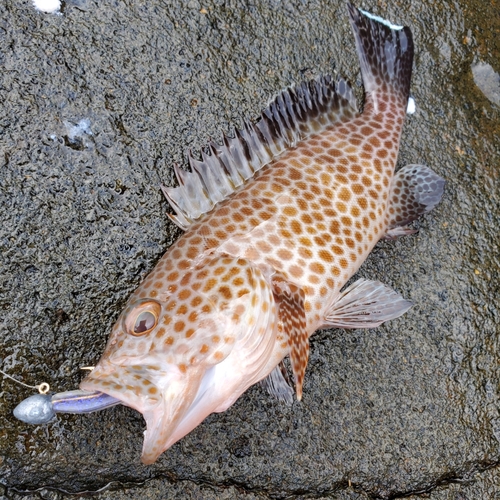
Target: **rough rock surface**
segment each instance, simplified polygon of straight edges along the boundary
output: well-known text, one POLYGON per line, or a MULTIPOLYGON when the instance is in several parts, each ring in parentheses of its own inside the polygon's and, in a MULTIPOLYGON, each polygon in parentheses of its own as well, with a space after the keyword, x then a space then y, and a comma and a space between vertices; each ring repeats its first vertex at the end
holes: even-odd
MULTIPOLYGON (((229 411, 211 417, 149 467, 139 463, 143 426, 142 416, 124 406, 83 416, 63 415, 45 426, 31 427, 13 419, 12 408, 35 391, 2 379, 0 387, 0 480, 5 498, 21 498, 20 492, 35 491, 28 498, 61 498, 67 493, 98 490, 113 483, 95 498, 337 498, 342 500, 401 497, 428 492, 431 499, 498 498, 500 453, 499 282, 499 202, 500 108, 475 85, 471 68, 481 62, 500 72, 500 23, 495 2, 367 1, 361 7, 412 28, 417 45, 412 90, 418 108, 404 129, 399 164, 426 163, 449 182, 442 203, 419 223, 419 234, 380 244, 359 272, 359 276, 382 280, 416 304, 406 315, 375 330, 323 331, 314 336, 302 402, 286 408, 254 386, 229 411)), ((37 12, 29 1, 6 0, 0 20, 0 267, 1 369, 29 385, 47 381, 55 392, 75 388, 83 375, 79 368, 97 362, 111 327, 127 297, 180 233, 165 217, 167 205, 160 195, 159 183, 173 185, 172 162, 182 162, 186 148, 196 148, 257 113, 276 92, 304 78, 336 68, 359 86, 359 70, 344 3, 337 0, 161 2, 66 0, 61 15, 37 12)))

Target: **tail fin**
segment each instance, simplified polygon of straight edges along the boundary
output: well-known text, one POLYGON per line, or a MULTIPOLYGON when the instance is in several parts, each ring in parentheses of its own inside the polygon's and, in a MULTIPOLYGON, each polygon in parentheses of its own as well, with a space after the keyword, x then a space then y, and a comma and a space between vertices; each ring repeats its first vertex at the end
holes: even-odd
POLYGON ((355 8, 352 4, 348 3, 351 25, 355 36, 358 55, 361 67, 363 81, 368 100, 372 101, 374 107, 377 111, 382 101, 389 101, 391 97, 396 97, 398 103, 406 108, 408 100, 414 50, 412 35, 409 27, 396 26, 381 18, 355 8))

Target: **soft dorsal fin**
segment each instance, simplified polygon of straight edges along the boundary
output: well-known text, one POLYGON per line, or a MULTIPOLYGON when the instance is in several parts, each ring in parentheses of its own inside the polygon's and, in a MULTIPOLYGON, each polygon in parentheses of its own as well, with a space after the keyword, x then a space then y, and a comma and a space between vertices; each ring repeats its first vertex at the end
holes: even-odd
POLYGON ((176 214, 169 214, 170 219, 182 229, 187 229, 192 222, 211 210, 215 204, 225 199, 259 170, 287 149, 294 146, 300 141, 315 133, 320 132, 329 126, 342 120, 349 119, 358 113, 354 94, 351 87, 344 79, 340 78, 335 81, 328 74, 318 78, 284 90, 269 104, 255 123, 247 121, 241 129, 236 129, 233 137, 224 136, 221 144, 211 142, 201 150, 201 161, 195 159, 189 151, 188 157, 192 172, 187 172, 174 165, 174 170, 180 186, 174 188, 162 186, 162 191, 176 214))

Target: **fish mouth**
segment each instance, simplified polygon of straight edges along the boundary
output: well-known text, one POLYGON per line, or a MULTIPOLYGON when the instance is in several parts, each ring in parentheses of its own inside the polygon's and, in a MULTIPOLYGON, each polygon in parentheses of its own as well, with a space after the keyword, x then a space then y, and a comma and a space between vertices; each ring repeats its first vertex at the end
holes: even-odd
POLYGON ((146 423, 141 461, 145 464, 151 464, 155 462, 159 455, 186 434, 178 432, 177 428, 183 417, 188 411, 197 394, 203 374, 193 369, 190 374, 180 374, 174 366, 161 371, 156 371, 140 366, 132 366, 126 367, 114 365, 108 362, 103 366, 98 366, 80 383, 80 388, 87 391, 100 391, 121 401, 123 405, 133 408, 142 414, 146 423))

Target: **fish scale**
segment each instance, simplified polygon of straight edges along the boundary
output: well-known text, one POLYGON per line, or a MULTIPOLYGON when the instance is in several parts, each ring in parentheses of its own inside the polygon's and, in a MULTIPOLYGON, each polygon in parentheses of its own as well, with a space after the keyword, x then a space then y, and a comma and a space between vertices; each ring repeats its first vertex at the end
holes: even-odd
POLYGON ((409 93, 413 52, 411 30, 391 24, 348 5, 367 98, 362 115, 357 111, 353 91, 345 80, 325 76, 284 91, 263 112, 258 121, 249 123, 219 144, 211 143, 201 151, 201 161, 189 154, 191 173, 173 166, 180 186, 162 188, 175 213, 169 217, 185 231, 131 297, 113 328, 104 355, 80 387, 86 391, 100 391, 143 413, 146 423, 142 462, 153 463, 159 455, 198 425, 208 414, 226 410, 248 387, 260 381, 277 397, 290 403, 293 394, 281 361, 289 355, 298 400, 302 395, 309 353, 309 337, 320 327, 371 328, 403 314, 412 304, 380 282, 361 279, 342 290, 381 237, 393 238, 416 232, 406 225, 433 208, 442 197, 444 181, 427 167, 412 164, 394 173, 409 93))

